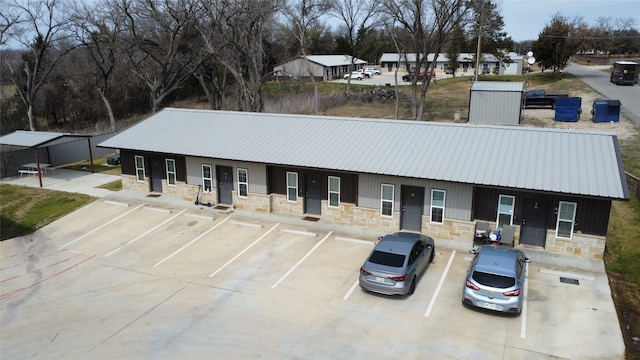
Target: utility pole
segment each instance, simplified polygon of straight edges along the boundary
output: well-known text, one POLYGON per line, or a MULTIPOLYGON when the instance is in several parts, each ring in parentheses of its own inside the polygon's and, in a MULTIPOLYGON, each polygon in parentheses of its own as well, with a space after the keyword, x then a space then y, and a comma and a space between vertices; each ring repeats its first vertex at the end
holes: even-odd
POLYGON ((484 6, 485 8, 484 0, 480 0, 480 11, 478 25, 478 37, 477 42, 476 61, 474 75, 474 82, 477 82, 478 78, 479 67, 481 52, 481 39, 483 30, 484 6))

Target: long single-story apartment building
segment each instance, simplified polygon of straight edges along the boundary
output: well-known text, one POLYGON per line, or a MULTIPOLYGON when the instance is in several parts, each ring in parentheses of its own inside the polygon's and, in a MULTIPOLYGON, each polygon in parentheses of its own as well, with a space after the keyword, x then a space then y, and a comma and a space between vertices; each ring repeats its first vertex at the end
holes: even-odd
POLYGON ((615 133, 526 127, 447 123, 183 109, 167 108, 102 142, 99 146, 120 149, 123 189, 160 194, 186 200, 221 205, 249 211, 318 217, 324 220, 373 228, 391 232, 403 229, 423 232, 440 241, 456 239, 472 242, 476 221, 487 221, 495 228, 512 224, 517 228, 515 245, 524 244, 542 247, 551 252, 594 258, 603 258, 612 201, 630 199, 615 133))
POLYGON ((300 55, 274 67, 274 77, 278 78, 280 77, 298 79, 307 79, 312 76, 320 81, 325 81, 335 79, 341 79, 343 75, 356 70, 361 69, 368 63, 364 60, 356 58, 349 55, 309 55, 305 57, 300 55))

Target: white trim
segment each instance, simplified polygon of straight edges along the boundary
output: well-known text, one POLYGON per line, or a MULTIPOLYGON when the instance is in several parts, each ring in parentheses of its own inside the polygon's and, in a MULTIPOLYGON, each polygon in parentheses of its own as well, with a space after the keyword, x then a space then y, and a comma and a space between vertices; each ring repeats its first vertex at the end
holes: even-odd
POLYGON ((572 239, 572 235, 574 231, 576 211, 577 211, 577 203, 575 202, 559 201, 558 212, 556 222, 556 237, 567 238, 567 236, 559 234, 559 228, 560 222, 566 223, 570 222, 571 226, 568 238, 572 239), (561 217, 562 209, 563 205, 573 205, 573 211, 571 215, 571 219, 562 219, 561 221, 561 217))
POLYGON ((213 189, 213 168, 211 164, 201 164, 202 187, 202 190, 206 192, 211 192, 213 189), (205 168, 208 168, 210 176, 209 177, 205 177, 205 168), (207 191, 206 182, 208 179, 210 183, 210 187, 207 191))
POLYGON ((247 198, 248 194, 248 187, 249 183, 248 178, 248 170, 245 168, 237 168, 238 189, 237 193, 239 197, 243 198, 247 198), (245 181, 241 181, 241 177, 240 175, 241 171, 245 171, 244 172, 245 181), (243 196, 241 190, 241 185, 245 186, 246 193, 243 196))
POLYGON ((340 198, 341 186, 340 177, 332 176, 328 176, 328 206, 334 208, 338 208, 340 205, 340 198), (331 183, 332 179, 336 179, 338 183, 337 182, 338 187, 337 191, 332 191, 331 188, 331 183), (338 201, 337 205, 332 205, 331 202, 331 195, 333 194, 337 194, 338 200, 338 201))
POLYGON ((166 180, 168 185, 171 186, 175 186, 176 184, 177 179, 176 168, 176 164, 175 159, 166 158, 165 160, 166 172, 166 180), (169 171, 169 165, 170 161, 173 165, 173 171, 169 171), (173 174, 173 183, 170 182, 170 174, 173 174))
POLYGON ((291 172, 287 171, 286 174, 287 197, 287 201, 292 202, 297 202, 298 200, 298 194, 299 184, 298 173, 296 172, 291 172), (295 181, 297 183, 293 186, 290 185, 289 180, 289 175, 295 175, 295 181), (289 190, 291 189, 295 189, 295 199, 290 199, 290 194, 289 190))
POLYGON ((431 194, 429 218, 431 223, 436 223, 440 224, 444 223, 445 206, 446 202, 446 190, 440 189, 431 189, 431 194), (442 206, 437 206, 433 204, 434 200, 434 192, 439 192, 443 193, 442 206), (433 221, 433 210, 436 209, 442 209, 442 221, 433 221))
POLYGON ((143 182, 146 177, 146 174, 144 161, 144 157, 140 155, 135 155, 134 158, 135 165, 136 171, 136 178, 138 182, 143 182), (138 161, 140 158, 142 166, 140 168, 138 165, 138 161), (139 176, 139 171, 142 170, 142 180, 139 176))
POLYGON ((380 215, 384 217, 392 217, 394 212, 395 189, 395 185, 391 184, 383 184, 385 183, 381 184, 380 203, 380 215), (390 199, 385 199, 383 198, 384 190, 385 186, 390 186, 392 190, 392 198, 390 199), (385 203, 389 203, 390 202, 391 204, 391 214, 387 215, 383 213, 383 206, 385 203))
POLYGON ((513 218, 515 206, 515 200, 516 200, 515 196, 511 195, 506 195, 500 194, 499 196, 497 209, 496 226, 498 227, 500 226, 499 222, 501 214, 508 215, 510 220, 508 225, 513 225, 513 218), (511 198, 512 202, 510 212, 501 212, 500 210, 500 206, 502 203, 501 199, 502 200, 504 198, 511 198))

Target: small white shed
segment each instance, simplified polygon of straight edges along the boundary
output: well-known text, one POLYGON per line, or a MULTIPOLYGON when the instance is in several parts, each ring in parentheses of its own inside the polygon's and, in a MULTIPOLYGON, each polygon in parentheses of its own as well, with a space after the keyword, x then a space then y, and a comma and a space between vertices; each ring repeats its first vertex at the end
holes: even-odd
POLYGON ((522 99, 525 87, 525 82, 511 82, 477 81, 472 84, 470 91, 469 114, 469 123, 482 124, 516 125, 520 123, 522 115, 522 99))

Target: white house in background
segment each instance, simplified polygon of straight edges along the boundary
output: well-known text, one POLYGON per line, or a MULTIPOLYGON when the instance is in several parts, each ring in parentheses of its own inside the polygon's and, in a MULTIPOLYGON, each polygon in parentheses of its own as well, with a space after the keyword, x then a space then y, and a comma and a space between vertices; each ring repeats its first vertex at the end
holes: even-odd
POLYGON ((359 69, 368 63, 364 60, 355 58, 349 55, 309 55, 305 58, 309 61, 305 61, 304 56, 300 55, 284 63, 274 67, 274 77, 278 78, 281 77, 297 79, 302 78, 308 78, 312 76, 319 80, 329 80, 342 78, 343 75, 353 70, 359 69), (353 65, 353 69, 349 68, 353 65))
MULTIPOLYGON (((522 72, 524 58, 514 53, 509 53, 508 56, 514 62, 509 64, 504 63, 491 54, 483 54, 478 67, 482 70, 491 73, 497 68, 499 74, 521 74, 522 72)), ((415 68, 417 53, 398 54, 400 53, 383 53, 380 60, 380 64, 381 68, 391 71, 397 68, 411 70, 415 68), (408 69, 406 63, 409 64, 408 69)), ((460 66, 456 70, 457 73, 472 73, 475 66, 475 53, 460 53, 457 60, 460 66)), ((436 60, 436 69, 444 71, 449 62, 448 56, 444 53, 439 53, 436 60)), ((427 60, 429 64, 433 63, 435 58, 435 54, 429 54, 427 60)))

